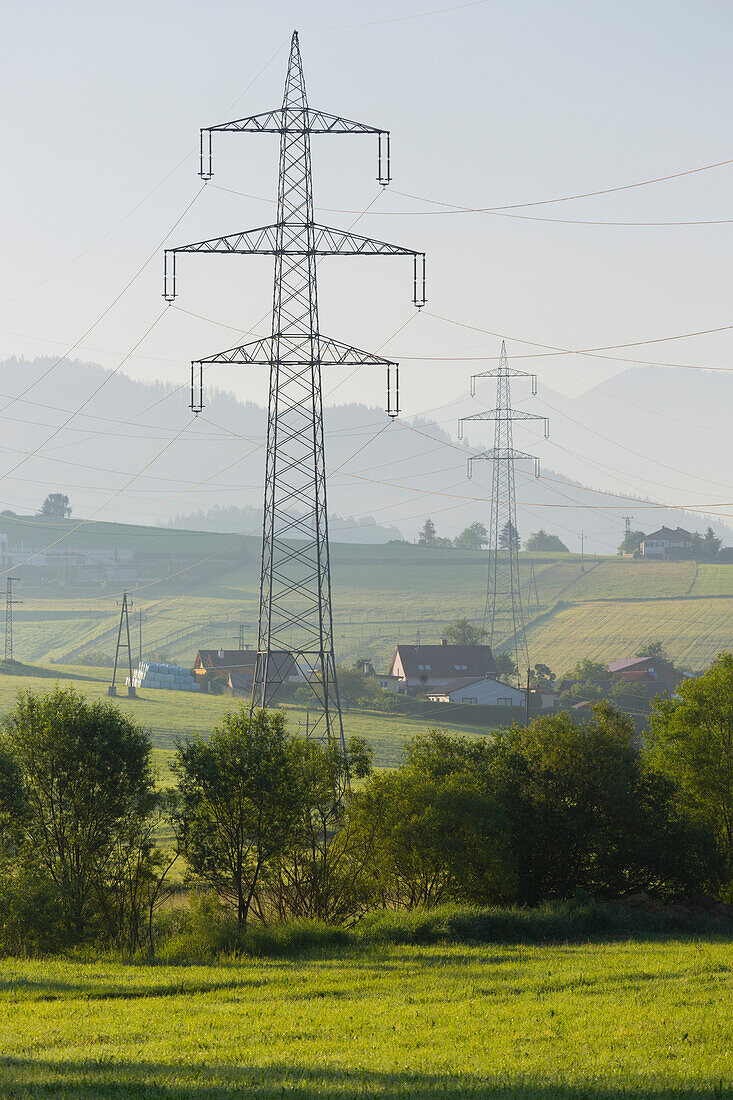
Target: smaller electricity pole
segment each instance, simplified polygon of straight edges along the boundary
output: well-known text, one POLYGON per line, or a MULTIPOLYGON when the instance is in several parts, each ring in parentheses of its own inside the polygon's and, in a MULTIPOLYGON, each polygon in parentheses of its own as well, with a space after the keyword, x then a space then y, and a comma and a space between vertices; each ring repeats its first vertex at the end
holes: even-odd
POLYGON ((133 607, 132 600, 128 600, 126 589, 123 593, 122 601, 117 603, 121 609, 112 680, 108 690, 108 696, 116 696, 117 691, 115 683, 119 659, 121 649, 127 651, 127 660, 129 673, 128 692, 129 697, 136 698, 136 690, 132 683, 132 661, 129 616, 129 611, 133 607), (123 640, 123 625, 124 623, 126 641, 123 640))
POLYGON ((580 532, 581 550, 581 572, 584 572, 584 541, 585 537, 583 531, 580 532))
POLYGON ((625 535, 629 535, 631 530, 631 520, 634 518, 631 516, 624 516, 625 526, 625 535))
POLYGON ((538 613, 540 609, 540 606, 534 561, 530 561, 530 573, 528 589, 527 604, 527 609, 529 612, 533 599, 538 613))
POLYGON ((15 599, 13 593, 13 583, 20 583, 20 578, 9 576, 6 581, 6 604, 5 627, 5 660, 13 662, 13 608, 22 602, 15 599))
POLYGON ((238 647, 239 651, 244 651, 246 647, 245 646, 244 636, 245 628, 244 624, 240 624, 239 626, 238 647))

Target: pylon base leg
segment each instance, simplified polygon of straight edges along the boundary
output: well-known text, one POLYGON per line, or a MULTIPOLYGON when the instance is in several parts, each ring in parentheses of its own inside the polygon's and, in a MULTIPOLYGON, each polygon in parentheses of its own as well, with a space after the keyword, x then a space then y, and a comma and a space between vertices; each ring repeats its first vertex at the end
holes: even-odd
POLYGON ((113 686, 109 686, 108 691, 108 696, 112 697, 116 697, 117 695, 117 691, 116 687, 112 685, 113 686))

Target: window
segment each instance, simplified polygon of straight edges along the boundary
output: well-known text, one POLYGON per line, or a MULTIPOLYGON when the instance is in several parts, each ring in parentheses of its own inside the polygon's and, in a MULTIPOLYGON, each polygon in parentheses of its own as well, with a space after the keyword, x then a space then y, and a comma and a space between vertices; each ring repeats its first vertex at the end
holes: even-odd
POLYGON ((511 706, 513 701, 510 697, 499 697, 497 700, 497 705, 504 706, 511 706))
POLYGON ((478 701, 476 697, 462 697, 461 702, 465 704, 472 704, 477 705, 478 701))
POLYGON ((418 671, 424 671, 424 665, 419 664, 418 667, 418 671))
POLYGON ((457 671, 467 671, 467 665, 463 664, 461 665, 458 664, 454 665, 454 670, 457 671))
POLYGON ((425 671, 431 671, 431 665, 427 664, 424 667, 425 671))

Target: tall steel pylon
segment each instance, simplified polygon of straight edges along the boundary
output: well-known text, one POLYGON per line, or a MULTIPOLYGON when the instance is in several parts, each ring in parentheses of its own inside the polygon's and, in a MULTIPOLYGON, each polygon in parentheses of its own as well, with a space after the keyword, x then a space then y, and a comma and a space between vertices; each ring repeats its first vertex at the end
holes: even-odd
POLYGON ((463 437, 463 424, 468 421, 495 421, 493 449, 470 456, 468 463, 468 477, 472 476, 472 465, 475 460, 487 460, 493 463, 489 542, 489 566, 484 618, 484 629, 492 648, 502 647, 514 657, 520 687, 529 666, 529 657, 519 575, 519 539, 516 516, 515 465, 518 461, 533 461, 535 477, 539 477, 539 461, 537 457, 515 449, 513 445, 513 425, 515 421, 543 420, 545 439, 549 434, 549 421, 546 417, 513 409, 511 402, 511 378, 530 378, 533 397, 537 392, 537 375, 509 368, 505 343, 502 340, 500 362, 497 368, 471 376, 471 395, 475 396, 477 378, 497 378, 496 408, 462 418, 459 422, 459 438, 463 437))
POLYGON ((191 407, 196 414, 203 409, 203 369, 212 363, 263 364, 270 368, 257 662, 253 687, 253 705, 271 706, 286 681, 294 672, 312 691, 310 734, 345 748, 334 653, 321 383, 322 366, 379 364, 387 369, 387 414, 394 417, 398 411, 398 364, 321 335, 319 330, 316 270, 319 257, 337 255, 401 255, 413 258, 413 302, 419 309, 425 302, 425 254, 314 222, 310 141, 312 134, 376 134, 378 138, 378 182, 385 186, 391 181, 389 132, 308 107, 297 31, 293 33, 282 108, 202 129, 200 174, 206 181, 212 177, 211 153, 213 132, 272 133, 280 135, 280 151, 277 220, 273 225, 166 250, 164 297, 171 302, 176 294, 176 255, 182 252, 265 254, 275 256, 274 288, 271 335, 196 361, 191 366, 191 407))

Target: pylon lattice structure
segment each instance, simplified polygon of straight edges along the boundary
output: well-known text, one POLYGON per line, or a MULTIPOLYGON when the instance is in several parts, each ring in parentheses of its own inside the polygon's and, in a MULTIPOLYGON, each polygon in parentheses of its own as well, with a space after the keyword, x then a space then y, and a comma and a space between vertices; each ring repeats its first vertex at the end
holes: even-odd
POLYGON ((345 748, 334 655, 321 380, 324 365, 382 365, 387 371, 387 415, 399 412, 398 365, 380 356, 357 349, 322 335, 319 328, 316 269, 320 256, 373 255, 410 256, 413 261, 413 302, 418 308, 425 304, 425 254, 314 222, 310 140, 312 134, 375 134, 378 138, 378 182, 384 186, 391 181, 389 132, 308 107, 297 32, 293 33, 283 101, 281 108, 201 130, 201 177, 212 177, 211 153, 213 132, 274 133, 281 137, 276 224, 167 250, 164 295, 169 302, 176 296, 176 256, 181 252, 271 254, 275 263, 271 335, 191 363, 191 407, 197 414, 203 407, 203 369, 212 364, 264 364, 270 371, 257 659, 253 688, 253 705, 271 706, 292 671, 313 691, 311 734, 345 748))
POLYGON ((131 637, 130 633, 129 612, 133 607, 133 602, 128 597, 127 591, 124 591, 122 601, 117 603, 120 608, 120 616, 113 671, 111 683, 108 689, 108 695, 113 696, 117 695, 116 679, 121 650, 127 652, 128 676, 127 684, 128 690, 128 695, 132 698, 136 697, 136 690, 133 684, 131 637))
POLYGON ((513 424, 520 421, 543 421, 545 438, 549 436, 549 422, 546 417, 513 409, 511 402, 511 378, 531 378, 533 396, 537 391, 536 375, 509 368, 505 343, 502 342, 499 367, 471 377, 471 395, 475 396, 477 378, 496 378, 497 391, 495 408, 464 417, 459 422, 459 437, 463 437, 463 424, 469 421, 494 421, 494 446, 490 450, 472 455, 468 461, 468 477, 472 475, 472 463, 478 459, 492 462, 492 483, 489 540, 489 566, 484 618, 484 626, 491 649, 501 647, 515 659, 518 681, 521 687, 525 672, 530 666, 519 572, 519 541, 516 514, 515 466, 517 462, 533 462, 535 477, 539 477, 539 459, 513 447, 513 424))

